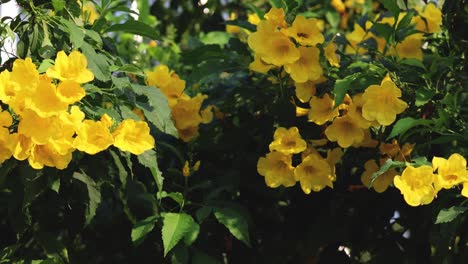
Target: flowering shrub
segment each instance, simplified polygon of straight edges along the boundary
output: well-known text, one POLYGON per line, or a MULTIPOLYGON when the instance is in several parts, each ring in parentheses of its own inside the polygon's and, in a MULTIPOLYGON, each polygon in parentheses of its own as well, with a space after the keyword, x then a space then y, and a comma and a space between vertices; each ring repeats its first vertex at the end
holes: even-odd
POLYGON ((466 219, 468 190, 467 143, 468 132, 466 38, 462 24, 468 17, 463 0, 430 2, 412 1, 372 0, 236 1, 17 1, 21 15, 1 18, 2 63, 0 85, 0 263, 152 263, 156 262, 187 263, 267 262, 280 263, 381 263, 386 261, 410 263, 462 263, 468 258, 466 219), (14 52, 6 49, 17 35, 14 52))

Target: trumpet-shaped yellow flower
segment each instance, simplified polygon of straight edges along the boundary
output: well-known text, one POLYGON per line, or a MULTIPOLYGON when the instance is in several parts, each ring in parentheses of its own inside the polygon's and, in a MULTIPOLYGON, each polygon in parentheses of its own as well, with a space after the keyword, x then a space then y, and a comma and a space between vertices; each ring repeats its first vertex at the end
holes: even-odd
POLYGON ((351 116, 356 122, 358 126, 365 129, 370 127, 372 123, 372 122, 364 118, 362 112, 362 108, 365 102, 362 96, 364 94, 360 93, 362 94, 357 94, 352 97, 352 102, 349 106, 347 114, 351 116))
POLYGON ((336 45, 332 42, 331 42, 324 48, 325 54, 325 56, 330 64, 331 65, 335 67, 340 67, 340 60, 337 54, 336 53, 336 45))
POLYGON ((442 13, 440 9, 433 3, 428 3, 425 7, 423 11, 417 8, 420 17, 416 16, 413 20, 416 24, 416 29, 427 33, 436 33, 441 31, 442 19, 442 13), (422 19, 423 17, 425 21, 422 19))
POLYGON ((361 128, 355 120, 355 119, 348 115, 343 116, 334 119, 332 124, 325 129, 325 134, 329 140, 333 142, 337 141, 338 145, 343 148, 347 148, 354 144, 362 142, 364 138, 364 129, 361 128))
MULTIPOLYGON (((231 25, 226 25, 226 32, 229 33, 233 34, 237 34, 241 32, 241 28, 239 26, 231 25)), ((229 20, 236 20, 237 18, 237 14, 235 13, 231 13, 229 16, 229 20)))
POLYGON ((73 51, 67 56, 64 51, 59 51, 55 60, 55 65, 48 69, 46 73, 48 77, 58 79, 62 81, 73 81, 79 83, 86 83, 92 81, 94 77, 93 73, 87 69, 87 59, 83 54, 78 51, 73 51))
POLYGON ((422 60, 423 54, 421 47, 422 47, 423 35, 424 34, 412 34, 404 39, 401 43, 397 43, 395 47, 391 49, 390 54, 398 56, 400 58, 406 58, 410 59, 411 58, 415 59, 422 60))
POLYGON ((177 129, 183 129, 196 126, 203 122, 203 118, 200 114, 200 109, 203 102, 207 97, 206 95, 198 94, 192 98, 180 98, 177 103, 172 109, 172 118, 174 122, 177 129))
POLYGON ((276 66, 269 64, 267 64, 257 55, 254 56, 254 61, 249 65, 249 69, 253 71, 263 73, 265 74, 270 70, 276 66))
POLYGON ((10 76, 11 81, 16 83, 18 85, 17 89, 22 90, 33 91, 35 86, 39 80, 40 77, 35 64, 32 62, 31 58, 27 58, 23 60, 19 59, 15 60, 10 76))
MULTIPOLYGON (((379 167, 375 161, 376 160, 368 160, 364 166, 365 170, 361 176, 361 181, 366 187, 370 188, 372 187, 377 193, 381 193, 387 190, 387 189, 394 180, 394 178, 398 173, 393 169, 391 169, 382 174, 377 177, 371 185, 371 178, 372 174, 378 171, 379 167)), ((381 162, 381 164, 386 161, 384 158, 381 162)))
POLYGON ((0 128, 0 164, 11 157, 13 155, 14 151, 15 148, 18 141, 18 136, 15 132, 15 134, 10 134, 7 128, 1 127, 0 128))
POLYGON ((0 128, 5 127, 10 127, 12 125, 13 121, 13 119, 11 115, 8 111, 0 111, 0 128))
POLYGON ((14 158, 18 160, 24 160, 28 158, 34 145, 30 137, 18 133, 17 138, 17 140, 13 153, 14 158))
POLYGON ((35 169, 41 169, 45 166, 50 167, 54 167, 61 170, 66 168, 70 162, 72 158, 72 152, 65 153, 67 154, 62 155, 56 152, 48 143, 44 145, 34 145, 31 152, 30 156, 28 157, 28 161, 31 167, 35 169))
POLYGON ((432 202, 436 194, 433 184, 434 179, 433 168, 426 165, 424 165, 417 168, 410 166, 406 167, 401 176, 399 175, 395 176, 394 181, 393 181, 396 188, 398 188, 403 195, 405 200, 408 204, 412 206, 416 206, 428 204, 432 202))
POLYGON ((34 111, 39 117, 45 118, 58 115, 68 109, 68 105, 66 102, 62 101, 58 94, 56 86, 48 79, 41 79, 34 92, 30 97, 26 99, 26 106, 30 109, 34 111))
POLYGON ((291 164, 292 162, 291 155, 286 155, 280 152, 273 151, 267 154, 266 157, 260 157, 257 164, 257 170, 259 174, 265 177, 265 181, 267 185, 272 188, 278 187, 282 185, 286 187, 290 187, 295 185, 297 180, 294 175, 294 168, 291 164))
POLYGON ((108 147, 114 143, 113 137, 105 123, 98 121, 88 120, 84 120, 78 129, 76 138, 74 140, 73 145, 79 150, 87 153, 93 155, 108 148, 108 147))
POLYGON ((26 136, 31 138, 32 142, 36 144, 45 144, 52 138, 57 135, 60 131, 57 124, 58 117, 54 116, 45 118, 41 117, 35 112, 31 110, 27 109, 22 115, 18 127, 18 133, 26 136))
POLYGON ((154 148, 155 142, 153 138, 150 133, 150 129, 147 123, 143 121, 135 121, 132 119, 126 119, 120 123, 113 133, 114 141, 113 145, 124 151, 128 151, 133 154, 138 155, 150 149, 154 148))
POLYGON ((314 81, 319 79, 323 75, 323 70, 321 66, 319 61, 320 57, 320 50, 316 47, 307 47, 301 46, 299 48, 300 56, 298 60, 293 63, 285 65, 285 71, 289 73, 291 77, 295 82, 302 83, 310 80, 314 81))
POLYGON ((333 179, 330 166, 328 162, 324 159, 316 155, 310 155, 305 158, 302 161, 294 170, 295 177, 300 181, 301 187, 304 192, 305 193, 310 195, 311 191, 317 192, 321 190, 327 186, 333 188, 333 179))
POLYGON ((308 117, 309 121, 321 125, 327 122, 332 120, 339 115, 339 109, 337 108, 334 109, 334 101, 327 93, 321 98, 313 96, 309 103, 311 107, 309 111, 308 117))
POLYGON ((455 153, 446 159, 439 157, 434 157, 432 161, 433 170, 436 171, 437 169, 437 175, 434 182, 435 187, 437 192, 438 191, 443 188, 445 189, 449 189, 461 183, 468 181, 468 176, 467 163, 465 158, 459 154, 455 153))
POLYGON ((381 85, 372 85, 367 88, 364 93, 362 97, 364 101, 362 108, 362 116, 366 119, 370 121, 376 120, 379 124, 386 126, 391 124, 395 121, 396 115, 402 113, 406 109, 408 105, 398 97, 401 97, 401 90, 390 80, 384 80, 381 85))
POLYGON ((312 96, 316 95, 316 82, 314 81, 306 81, 308 82, 300 83, 295 83, 295 89, 296 97, 302 102, 309 102, 312 96))
POLYGON ((186 84, 184 80, 181 80, 177 74, 169 69, 166 65, 159 65, 154 67, 153 71, 146 72, 147 77, 146 81, 148 85, 157 87, 161 90, 168 100, 169 106, 172 107, 177 103, 177 99, 185 95, 184 92, 185 86, 186 84))
POLYGON ((281 8, 274 8, 274 7, 270 9, 269 12, 264 15, 265 19, 271 22, 271 23, 277 27, 283 28, 287 27, 287 24, 285 20, 285 14, 283 9, 281 8))
POLYGON ((86 94, 85 90, 81 87, 79 83, 71 81, 62 81, 57 87, 57 95, 60 99, 63 102, 67 104, 73 104, 81 100, 86 94))
POLYGON ((265 46, 263 50, 266 53, 259 53, 259 54, 264 62, 278 66, 280 66, 293 63, 299 59, 301 55, 299 50, 289 38, 281 33, 275 31, 268 39, 268 43, 261 43, 265 46))
POLYGON ((270 151, 277 151, 281 152, 285 154, 292 154, 299 153, 305 150, 307 146, 306 142, 302 138, 297 127, 292 127, 288 129, 280 127, 275 130, 274 135, 274 140, 269 146, 270 151))
POLYGON ((307 19, 304 16, 298 15, 293 22, 291 27, 282 30, 287 35, 294 38, 299 44, 304 45, 309 45, 314 46, 317 44, 324 42, 324 38, 317 25, 318 24, 317 19, 313 18, 307 19))
POLYGON ((88 24, 93 25, 96 19, 97 20, 100 16, 101 15, 97 12, 95 7, 92 1, 87 1, 83 4, 82 9, 82 16, 83 20, 87 22, 88 24))

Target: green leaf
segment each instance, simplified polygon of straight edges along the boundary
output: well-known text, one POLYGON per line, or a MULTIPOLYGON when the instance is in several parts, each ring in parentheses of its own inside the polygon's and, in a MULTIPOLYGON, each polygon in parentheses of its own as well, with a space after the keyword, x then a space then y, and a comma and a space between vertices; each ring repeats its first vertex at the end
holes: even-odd
POLYGON ((234 237, 243 242, 248 246, 251 246, 249 237, 248 228, 248 224, 246 220, 240 211, 235 208, 221 208, 216 207, 213 210, 216 219, 228 229, 234 237))
MULTIPOLYGON (((195 242, 198 237, 200 229, 200 228, 199 224, 194 221, 193 222, 193 223, 188 230, 184 237, 184 242, 186 246, 189 246, 193 244, 193 242, 195 242)), ((193 221, 193 218, 192 219, 193 221)))
POLYGON ((173 123, 171 116, 171 111, 168 105, 167 99, 161 91, 155 87, 132 84, 132 87, 135 93, 139 95, 145 95, 148 99, 148 103, 141 102, 137 101, 136 105, 143 110, 144 114, 148 121, 154 125, 161 131, 165 133, 173 136, 178 138, 178 132, 173 123))
POLYGON ((431 120, 421 119, 415 119, 411 117, 407 117, 401 119, 396 122, 390 134, 387 138, 386 140, 388 140, 392 138, 400 135, 404 133, 410 129, 416 126, 422 125, 425 126, 429 126, 433 123, 431 120))
POLYGON ((54 60, 48 59, 44 59, 41 63, 39 67, 38 68, 38 72, 40 73, 44 73, 46 72, 48 68, 52 67, 54 64, 54 60))
POLYGON ((346 94, 350 88, 352 82, 356 79, 356 75, 352 74, 345 77, 344 79, 336 80, 333 91, 334 99, 334 108, 338 107, 343 101, 345 97, 346 94))
POLYGON ((225 21, 226 26, 227 25, 231 25, 236 26, 243 28, 252 32, 255 32, 256 30, 256 26, 247 21, 241 20, 227 20, 229 21, 225 21))
POLYGON ((121 180, 122 186, 125 186, 127 181, 128 173, 119 156, 115 150, 109 149, 109 152, 111 155, 115 165, 116 165, 118 171, 120 182, 121 180))
POLYGON ((220 264, 224 262, 219 261, 215 258, 211 256, 210 256, 203 252, 195 249, 193 249, 192 264, 220 264))
POLYGON ((151 39, 158 39, 159 37, 160 36, 156 33, 159 32, 154 28, 142 22, 133 20, 129 20, 121 24, 115 24, 106 29, 105 32, 112 32, 121 31, 146 37, 150 38, 151 39))
POLYGON ((201 223, 210 215, 213 209, 212 207, 208 206, 204 206, 202 207, 196 211, 196 215, 195 215, 198 222, 201 223))
POLYGON ((52 0, 52 4, 55 11, 55 12, 59 12, 63 9, 65 5, 65 1, 63 0, 52 0))
POLYGON ((85 29, 84 28, 85 33, 88 37, 94 41, 100 46, 102 46, 102 39, 99 33, 93 30, 85 29))
POLYGON ((419 107, 427 103, 433 98, 436 93, 436 91, 431 89, 428 89, 424 87, 419 87, 421 88, 416 89, 415 94, 416 92, 415 105, 419 107))
POLYGON ((110 70, 114 72, 114 71, 130 73, 143 77, 145 76, 145 74, 143 70, 137 66, 132 64, 127 64, 120 66, 116 66, 110 67, 110 70))
POLYGON ((85 37, 84 29, 80 28, 75 23, 68 20, 62 18, 61 21, 65 26, 67 30, 70 35, 70 40, 73 45, 74 48, 79 48, 83 45, 84 41, 84 35, 85 37))
POLYGON ((144 240, 149 232, 151 232, 154 228, 156 221, 157 223, 158 216, 150 216, 136 223, 133 227, 131 233, 131 238, 134 245, 140 245, 144 240))
POLYGON ((232 35, 228 33, 223 31, 212 31, 208 33, 203 35, 200 39, 204 44, 211 44, 224 45, 228 43, 231 36, 232 35))
POLYGON ((92 46, 87 43, 84 43, 81 48, 82 52, 86 56, 88 64, 88 68, 92 71, 96 79, 100 80, 105 82, 110 80, 111 72, 110 74, 109 67, 109 63, 107 62, 107 58, 105 55, 96 53, 96 52, 92 46))
POLYGON ((193 239, 193 234, 198 225, 191 216, 184 213, 167 213, 162 217, 164 217, 162 231, 162 237, 164 248, 164 256, 183 238, 188 234, 189 240, 193 239))
POLYGON ((397 27, 397 31, 409 26, 411 23, 413 17, 415 13, 413 12, 415 11, 408 11, 405 16, 400 20, 397 27))
POLYGON ((159 191, 160 192, 162 192, 163 188, 164 177, 162 176, 162 172, 159 170, 158 165, 156 152, 153 150, 148 150, 138 156, 138 160, 140 164, 146 167, 150 170, 152 174, 159 191))
POLYGON ((97 185, 92 178, 91 178, 83 172, 79 173, 75 172, 72 177, 80 181, 86 185, 88 192, 88 198, 87 211, 85 217, 85 224, 88 225, 94 217, 98 206, 101 201, 101 194, 99 190, 97 185))
POLYGON ((176 202, 181 206, 182 206, 184 202, 184 198, 182 194, 183 193, 177 192, 172 192, 168 193, 163 191, 160 195, 160 198, 170 198, 176 202))
POLYGON ((387 159, 385 163, 381 166, 377 172, 374 172, 371 176, 371 186, 375 179, 386 172, 391 169, 402 167, 406 167, 407 164, 405 162, 395 161, 391 160, 393 159, 387 159))
POLYGON ((394 17, 398 17, 399 13, 400 13, 400 9, 398 5, 397 4, 396 0, 379 0, 379 2, 381 2, 385 8, 391 12, 394 16, 394 17))
POLYGON ((376 34, 381 37, 388 41, 394 32, 394 29, 388 24, 375 23, 372 27, 372 30, 375 31, 376 34))
POLYGON ((447 223, 452 221, 456 219, 459 215, 464 213, 468 208, 467 207, 463 207, 453 206, 452 207, 445 209, 440 210, 439 215, 438 213, 437 218, 435 224, 447 223))

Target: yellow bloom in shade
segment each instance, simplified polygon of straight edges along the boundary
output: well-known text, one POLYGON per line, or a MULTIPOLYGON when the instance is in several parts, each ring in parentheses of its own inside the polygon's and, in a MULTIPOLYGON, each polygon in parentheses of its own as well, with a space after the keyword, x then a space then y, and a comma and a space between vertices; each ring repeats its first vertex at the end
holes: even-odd
POLYGON ((353 144, 352 146, 356 148, 362 147, 369 148, 376 148, 379 143, 379 142, 371 137, 370 129, 363 129, 364 131, 364 138, 361 142, 353 144))
POLYGON ((336 45, 332 42, 330 42, 324 49, 325 53, 325 57, 326 57, 331 66, 338 67, 340 67, 339 61, 340 62, 338 55, 336 53, 336 45))
POLYGON ((72 81, 62 81, 57 87, 57 94, 61 101, 65 102, 67 104, 72 104, 77 102, 81 100, 86 95, 85 90, 81 87, 79 83, 72 81))
MULTIPOLYGON (((233 34, 237 34, 241 32, 241 28, 239 26, 231 25, 226 25, 226 32, 229 33, 233 34)), ((237 14, 235 13, 231 13, 229 17, 229 20, 236 20, 237 18, 237 14)))
POLYGON ((189 163, 188 161, 185 161, 182 171, 182 173, 184 177, 188 177, 190 176, 190 172, 189 163))
POLYGON ((351 116, 356 122, 358 126, 365 129, 370 127, 372 123, 372 122, 364 118, 362 114, 362 108, 365 101, 362 97, 362 92, 361 94, 357 94, 352 97, 352 102, 349 106, 347 114, 351 116))
POLYGON ((104 150, 114 143, 113 137, 105 123, 98 121, 88 120, 84 120, 81 125, 76 132, 78 134, 74 140, 73 145, 79 150, 92 155, 104 150))
POLYGON ((166 65, 159 65, 154 67, 153 71, 146 72, 147 77, 146 81, 148 85, 157 87, 161 90, 168 100, 169 106, 172 107, 177 103, 177 99, 183 96, 186 83, 183 79, 182 81, 177 74, 169 69, 166 65))
POLYGON ((309 108, 304 108, 296 106, 296 115, 297 117, 304 116, 308 115, 309 112, 309 108))
POLYGON ((293 63, 285 65, 285 71, 290 74, 291 78, 296 82, 301 83, 311 80, 314 81, 319 79, 323 75, 323 70, 321 66, 319 61, 320 57, 320 50, 316 47, 307 47, 301 46, 299 48, 300 56, 298 60, 293 63))
POLYGON ((364 138, 364 130, 358 126, 357 122, 349 115, 344 116, 340 117, 334 119, 332 124, 325 129, 325 134, 330 141, 336 141, 340 147, 347 148, 356 143, 362 142, 364 138))
POLYGON ((316 155, 310 155, 305 158, 302 161, 294 170, 295 177, 300 181, 301 187, 304 193, 308 194, 312 191, 317 192, 321 190, 327 186, 333 189, 333 177, 331 177, 331 169, 329 163, 324 159, 316 155))
POLYGON ((249 69, 253 71, 263 73, 265 74, 270 70, 276 66, 270 64, 266 64, 259 56, 255 55, 254 60, 249 66, 249 69))
POLYGON ((124 119, 118 126, 112 134, 114 138, 114 142, 113 145, 124 151, 128 151, 136 155, 142 154, 144 152, 153 148, 155 144, 154 138, 150 135, 150 129, 147 123, 143 121, 136 121, 132 119, 124 119))
POLYGON ((468 181, 467 181, 463 183, 463 188, 461 193, 462 195, 463 196, 468 198, 468 181))
POLYGON ((64 51, 59 51, 55 60, 55 65, 48 69, 46 73, 48 77, 58 79, 62 81, 73 81, 79 83, 86 83, 92 81, 94 77, 93 73, 87 69, 87 59, 83 54, 78 51, 73 51, 67 56, 64 51))
POLYGON ((199 170, 201 163, 201 161, 199 160, 197 161, 196 161, 192 168, 195 172, 199 170))
POLYGON ((430 2, 425 6, 424 11, 418 10, 418 7, 417 9, 420 16, 420 17, 414 17, 416 18, 412 20, 416 22, 416 29, 427 33, 436 33, 441 31, 442 19, 442 13, 441 11, 434 3, 430 2), (426 21, 420 18, 421 17, 423 17, 426 21))
POLYGON ((282 185, 286 187, 294 186, 297 180, 294 175, 294 168, 291 164, 292 162, 291 155, 286 155, 280 152, 273 151, 267 154, 266 157, 260 157, 257 164, 257 170, 259 174, 265 177, 265 181, 267 185, 272 188, 278 187, 282 185))
POLYGON ((270 9, 269 12, 264 15, 265 19, 269 21, 274 25, 278 27, 283 28, 287 27, 287 24, 285 20, 285 14, 283 9, 281 8, 274 8, 274 7, 270 9))
MULTIPOLYGON (((391 169, 382 174, 377 177, 371 185, 371 178, 372 174, 378 171, 379 167, 375 161, 376 160, 368 160, 364 166, 365 170, 361 176, 361 182, 368 188, 373 188, 376 192, 381 193, 385 191, 390 185, 393 182, 394 178, 398 173, 393 169, 391 169)), ((386 161, 384 158, 381 162, 381 164, 386 161)))
POLYGON ((108 128, 110 128, 113 124, 113 120, 110 116, 105 113, 101 116, 100 121, 101 122, 108 128))
POLYGON ((297 127, 292 127, 288 129, 280 127, 275 130, 274 135, 274 140, 269 146, 270 151, 277 151, 281 152, 285 154, 290 154, 299 153, 305 150, 307 146, 306 142, 302 138, 297 127))
POLYGON ((402 113, 406 109, 408 105, 398 97, 401 97, 401 90, 390 80, 384 80, 381 85, 372 85, 367 88, 364 93, 362 97, 364 101, 362 108, 362 114, 364 118, 370 121, 376 120, 379 124, 386 126, 391 124, 395 121, 396 115, 402 113))
POLYGON ((459 154, 455 153, 446 159, 439 157, 433 157, 432 164, 434 172, 437 170, 437 175, 434 182, 436 192, 443 188, 445 189, 449 189, 459 184, 464 182, 468 182, 468 176, 467 163, 465 158, 459 154))
POLYGON ((338 147, 331 150, 327 150, 327 154, 326 161, 329 163, 331 171, 330 176, 330 177, 334 182, 336 180, 335 167, 335 166, 341 159, 344 154, 341 148, 338 147))
POLYGON ((281 33, 275 31, 268 39, 268 43, 262 43, 264 46, 263 53, 259 53, 259 54, 264 62, 278 66, 280 66, 292 63, 299 59, 301 54, 299 50, 289 38, 281 33))
POLYGON ((7 128, 1 127, 0 128, 0 164, 11 157, 13 155, 16 145, 18 141, 18 134, 10 134, 7 128))
POLYGON ((337 108, 334 109, 334 101, 327 93, 321 98, 313 96, 309 103, 311 107, 309 111, 308 117, 309 121, 321 125, 328 121, 332 120, 339 115, 339 109, 337 108))
POLYGON ((174 122, 177 129, 183 129, 191 127, 198 126, 203 120, 200 114, 200 109, 203 101, 208 97, 199 93, 195 97, 191 98, 180 98, 177 103, 172 109, 172 118, 174 122))
POLYGON ((198 136, 199 134, 198 129, 200 128, 197 126, 191 126, 193 127, 188 127, 184 129, 178 129, 178 133, 180 138, 181 139, 185 142, 188 142, 192 139, 198 136))
POLYGON ((293 22, 291 27, 283 30, 284 33, 289 36, 294 38, 299 44, 304 45, 309 45, 314 46, 317 44, 324 42, 324 38, 317 25, 318 24, 317 19, 311 18, 307 20, 304 16, 298 15, 293 22))
POLYGON ((53 150, 53 149, 50 145, 46 144, 47 145, 35 145, 32 149, 30 156, 28 157, 28 161, 32 168, 37 169, 41 169, 45 166, 50 167, 54 167, 61 170, 66 168, 70 162, 72 158, 72 154, 71 152, 64 154, 66 155, 61 155, 53 150))
POLYGON ((309 102, 310 98, 316 94, 316 85, 315 87, 316 82, 312 81, 309 81, 301 83, 296 83, 295 85, 295 89, 296 97, 302 102, 309 102))
POLYGON ((342 0, 331 0, 331 2, 330 3, 333 8, 339 13, 344 13, 346 9, 346 7, 342 0))
POLYGON ((417 206, 431 203, 435 196, 436 192, 432 184, 434 180, 433 168, 426 165, 424 165, 417 168, 411 166, 407 166, 400 177, 400 175, 395 176, 394 181, 393 181, 396 188, 398 188, 403 195, 405 200, 409 205, 413 206, 417 206))
POLYGON ((401 43, 396 44, 396 46, 390 50, 390 54, 398 56, 400 58, 406 58, 411 59, 411 58, 415 59, 422 60, 423 54, 421 47, 422 47, 423 38, 423 34, 412 34, 404 39, 401 43))

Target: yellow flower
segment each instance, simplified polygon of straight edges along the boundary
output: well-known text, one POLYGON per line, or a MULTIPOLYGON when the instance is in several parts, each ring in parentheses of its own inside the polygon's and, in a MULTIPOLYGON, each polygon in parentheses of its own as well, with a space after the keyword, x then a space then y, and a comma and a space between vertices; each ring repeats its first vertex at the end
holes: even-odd
POLYGON ((296 82, 301 83, 311 80, 314 81, 319 79, 323 75, 323 70, 321 66, 319 61, 320 57, 320 50, 316 47, 304 47, 299 47, 300 56, 298 60, 290 64, 285 64, 285 71, 290 74, 291 78, 296 82))
POLYGON ((335 168, 335 165, 339 162, 344 154, 341 148, 338 147, 331 150, 327 150, 327 154, 326 161, 329 163, 331 171, 330 176, 333 182, 334 181, 336 180, 335 168))
POLYGON ((45 144, 60 131, 57 125, 57 121, 58 117, 51 117, 43 118, 38 115, 33 111, 28 109, 24 111, 18 126, 18 133, 26 136, 31 138, 32 142, 36 144, 45 144))
POLYGON ((0 164, 11 157, 13 155, 16 145, 18 141, 18 136, 15 132, 15 134, 10 134, 8 129, 3 127, 0 127, 0 164))
POLYGON ((396 115, 402 113, 406 109, 408 105, 398 97, 401 97, 401 90, 390 80, 384 80, 381 85, 372 85, 367 88, 364 93, 362 97, 364 101, 362 108, 362 114, 364 118, 370 121, 376 120, 379 124, 386 126, 391 124, 395 121, 396 115))
POLYGON ((353 96, 352 101, 352 102, 349 106, 347 114, 351 116, 356 122, 358 126, 365 129, 370 127, 372 123, 373 122, 369 121, 363 117, 362 112, 362 108, 365 101, 364 100, 362 96, 364 94, 360 93, 353 96))
POLYGON ((184 80, 181 80, 177 74, 169 69, 166 65, 158 65, 150 72, 146 72, 147 79, 146 81, 148 85, 157 87, 161 90, 168 100, 169 106, 172 107, 177 103, 177 99, 185 95, 184 91, 186 84, 184 80))
POLYGON ((87 153, 93 155, 108 148, 108 147, 114 143, 113 137, 105 123, 98 121, 88 120, 84 120, 81 125, 76 132, 78 134, 74 140, 73 145, 79 150, 87 153))
POLYGON ((82 7, 82 17, 84 21, 91 25, 93 25, 96 19, 98 19, 100 16, 95 7, 92 1, 85 1, 85 2, 82 7))
POLYGON ((262 43, 264 46, 262 53, 259 54, 264 62, 278 66, 280 66, 292 63, 296 61, 300 58, 300 51, 288 37, 278 32, 274 32, 268 39, 268 43, 262 43))
POLYGON ((316 155, 310 155, 305 158, 302 161, 294 170, 295 177, 300 181, 301 187, 304 193, 308 194, 312 191, 317 192, 321 190, 327 186, 333 189, 333 177, 331 177, 331 169, 329 163, 324 159, 316 155))
POLYGON ((77 102, 81 100, 86 95, 85 90, 81 87, 79 83, 71 81, 62 81, 57 87, 57 95, 60 99, 62 101, 66 103, 67 104, 72 104, 77 102))
POLYGON ((363 129, 364 131, 364 138, 361 142, 353 144, 352 146, 356 148, 362 147, 369 148, 376 148, 379 143, 379 142, 371 137, 370 129, 363 129))
POLYGON ((426 5, 423 12, 417 9, 419 13, 420 16, 424 18, 426 22, 419 17, 416 16, 416 29, 427 33, 436 33, 441 31, 442 19, 442 13, 441 11, 434 3, 430 2, 430 3, 426 5))
POLYGON ((326 93, 322 98, 314 97, 310 100, 310 104, 311 108, 309 112, 308 117, 309 121, 321 125, 328 121, 332 120, 339 115, 339 109, 337 108, 334 109, 334 100, 326 93))
POLYGON ((66 168, 70 162, 72 158, 72 152, 65 153, 67 154, 62 155, 58 153, 48 144, 44 145, 36 145, 32 148, 30 156, 28 157, 28 161, 32 168, 37 169, 41 169, 45 166, 52 167, 62 170, 66 168))
POLYGON ((359 45, 362 42, 371 38, 375 40, 377 44, 377 50, 382 53, 385 47, 386 43, 385 39, 378 37, 370 32, 366 32, 366 30, 369 30, 372 24, 369 20, 366 24, 366 29, 363 29, 359 24, 355 23, 353 32, 346 34, 346 38, 350 44, 346 47, 345 52, 348 54, 352 54, 356 53, 359 54, 363 54, 367 52, 367 50, 359 45))
POLYGON ((392 47, 389 53, 391 55, 395 55, 399 57, 400 58, 406 58, 410 59, 411 58, 419 60, 422 60, 423 54, 421 47, 422 47, 423 34, 412 34, 404 39, 401 43, 397 43, 394 47, 392 47))
POLYGON ((45 118, 58 115, 68 109, 68 105, 66 102, 62 101, 58 94, 56 86, 47 77, 46 79, 41 79, 33 94, 28 98, 26 100, 26 104, 28 108, 32 110, 40 117, 45 118))
POLYGON ((259 23, 261 19, 260 18, 257 14, 258 13, 254 13, 252 14, 248 14, 248 22, 254 25, 258 25, 258 23, 259 23))
POLYGON ((434 157, 432 161, 433 170, 436 171, 437 169, 437 175, 434 182, 436 191, 438 191, 443 188, 445 189, 449 189, 458 184, 468 181, 468 176, 467 163, 464 157, 459 154, 455 153, 446 159, 439 157, 434 157))
POLYGON ((190 176, 190 172, 189 163, 188 161, 185 161, 182 171, 182 173, 184 177, 188 177, 190 176))
POLYGON ((192 168, 195 172, 199 170, 201 163, 201 161, 199 160, 197 161, 196 161, 192 168))
POLYGON ((269 12, 264 15, 265 19, 269 21, 274 25, 281 28, 287 27, 287 24, 285 20, 285 14, 283 9, 281 8, 274 8, 274 7, 270 9, 269 12))
POLYGON ((0 128, 5 127, 10 127, 12 125, 13 121, 12 117, 8 111, 0 111, 0 128))
POLYGON ((302 102, 309 102, 310 98, 316 94, 316 82, 314 81, 310 81, 309 79, 309 81, 302 83, 295 83, 295 89, 296 97, 302 102))
POLYGON ((292 127, 288 129, 280 127, 275 130, 274 135, 274 140, 269 146, 270 151, 277 151, 281 152, 285 154, 292 154, 299 153, 305 150, 307 146, 306 142, 302 138, 297 127, 292 127))
POLYGON ((55 61, 55 65, 48 69, 46 73, 48 77, 58 79, 62 81, 73 81, 79 83, 86 83, 92 81, 94 77, 93 73, 87 69, 87 60, 85 56, 78 51, 73 51, 67 56, 64 51, 59 51, 55 61))
POLYGON ((155 144, 154 138, 150 135, 150 129, 147 123, 143 121, 136 121, 132 119, 124 119, 118 126, 112 134, 114 138, 114 142, 113 145, 124 151, 128 151, 136 155, 142 154, 144 152, 153 148, 155 144))
POLYGON ((298 15, 295 19, 290 28, 285 29, 281 30, 287 35, 294 38, 299 44, 304 45, 309 45, 314 46, 319 43, 324 43, 324 38, 317 25, 318 24, 317 20, 313 18, 307 19, 304 16, 298 15))
POLYGON ((256 55, 261 55, 267 53, 265 52, 266 48, 265 45, 269 40, 272 35, 278 33, 276 30, 276 27, 271 21, 267 20, 261 20, 258 25, 257 27, 257 31, 249 35, 249 36, 247 41, 250 48, 254 51, 256 55))
MULTIPOLYGON (((390 185, 394 181, 394 177, 398 174, 393 168, 380 175, 375 179, 371 187, 371 178, 372 174, 378 171, 379 167, 375 161, 376 160, 368 160, 364 166, 365 170, 361 176, 361 182, 368 188, 373 188, 376 192, 381 193, 385 191, 390 185)), ((380 161, 381 163, 385 162, 385 159, 380 161)))
POLYGON ((338 56, 336 53, 336 45, 332 42, 330 42, 324 49, 325 53, 325 57, 326 57, 331 66, 338 67, 340 67, 340 61, 338 56))
POLYGON ((358 126, 357 122, 349 115, 344 116, 335 118, 332 124, 325 129, 325 134, 329 140, 333 142, 337 141, 337 142, 340 147, 347 148, 354 144, 356 144, 363 141, 364 137, 364 130, 358 126))
POLYGON ((431 203, 435 196, 436 192, 432 184, 434 180, 433 168, 426 165, 424 165, 417 168, 410 166, 406 167, 401 176, 399 175, 395 176, 394 181, 395 187, 399 189, 403 195, 405 200, 409 205, 413 206, 417 206, 431 203))
MULTIPOLYGON (((237 34, 241 32, 241 28, 239 26, 231 25, 226 25, 226 32, 229 33, 233 34, 237 34)), ((229 17, 230 22, 231 21, 237 19, 237 14, 235 13, 231 13, 229 17)))
POLYGON ((191 98, 180 98, 177 102, 172 109, 172 118, 174 122, 177 129, 183 129, 198 126, 203 120, 200 114, 200 109, 203 101, 208 97, 199 93, 195 97, 191 98))
POLYGON ((267 64, 257 55, 254 56, 254 61, 249 65, 249 69, 253 71, 263 73, 265 74, 270 70, 276 66, 269 64, 267 64))
POLYGON ((36 68, 36 65, 32 63, 31 57, 24 60, 20 59, 15 60, 12 71, 10 76, 10 80, 18 84, 18 89, 25 90, 33 90, 35 86, 39 80, 39 74, 36 68))
POLYGON ((292 162, 291 155, 286 155, 280 152, 273 151, 267 154, 266 157, 260 157, 257 164, 257 170, 259 174, 265 177, 265 181, 267 185, 272 188, 278 187, 282 185, 286 187, 294 186, 297 180, 294 175, 294 168, 291 164, 292 162))
POLYGON ((17 138, 17 140, 13 153, 14 158, 18 160, 24 160, 28 158, 34 145, 34 144, 30 138, 24 135, 18 133, 17 138))
POLYGON ((178 129, 178 133, 180 138, 181 139, 185 142, 189 142, 192 139, 198 136, 199 134, 198 129, 200 128, 197 126, 192 126, 182 129, 178 129))
POLYGON ((0 73, 0 101, 6 104, 10 104, 11 100, 13 100, 15 97, 17 86, 15 83, 10 81, 11 77, 10 78, 11 74, 9 71, 5 70, 0 73))
POLYGON ((346 9, 346 7, 342 0, 331 0, 331 2, 330 3, 333 8, 339 13, 344 13, 346 9))

